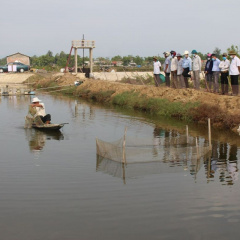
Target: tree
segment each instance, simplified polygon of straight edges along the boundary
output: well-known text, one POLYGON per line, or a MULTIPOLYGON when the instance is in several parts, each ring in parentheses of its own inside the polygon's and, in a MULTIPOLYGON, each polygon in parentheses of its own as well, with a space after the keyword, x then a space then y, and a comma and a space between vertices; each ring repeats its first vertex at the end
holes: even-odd
POLYGON ((129 55, 128 56, 124 56, 122 59, 123 63, 124 66, 128 66, 131 61, 133 58, 133 56, 129 55))
POLYGON ((200 52, 198 52, 198 54, 201 59, 202 60, 206 60, 207 58, 207 54, 204 54, 200 52))
POLYGON ((216 47, 213 52, 215 55, 216 53, 216 57, 219 58, 221 57, 221 49, 220 49, 217 47, 216 47))
POLYGON ((133 61, 138 65, 142 65, 143 61, 143 58, 139 56, 137 56, 133 58, 133 61))
POLYGON ((49 50, 46 55, 50 57, 53 57, 53 53, 49 50))
POLYGON ((7 62, 7 58, 6 57, 1 59, 0 60, 0 65, 5 65, 7 62))
POLYGON ((240 54, 239 47, 235 45, 232 45, 228 48, 227 49, 228 53, 230 51, 235 51, 236 52, 238 57, 240 56, 240 54))
POLYGON ((119 55, 115 56, 110 60, 115 61, 122 61, 122 57, 119 55))

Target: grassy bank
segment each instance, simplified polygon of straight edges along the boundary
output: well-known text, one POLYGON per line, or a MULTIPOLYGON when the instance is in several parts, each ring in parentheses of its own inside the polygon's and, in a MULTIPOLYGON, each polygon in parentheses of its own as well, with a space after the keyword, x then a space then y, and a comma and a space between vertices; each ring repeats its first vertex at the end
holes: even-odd
POLYGON ((109 103, 127 108, 143 111, 152 114, 159 116, 163 116, 172 117, 180 120, 189 121, 206 124, 209 117, 214 127, 230 129, 237 130, 235 129, 240 122, 240 115, 228 115, 217 106, 208 105, 204 103, 196 102, 189 102, 185 103, 179 102, 172 102, 166 99, 156 98, 150 98, 141 94, 137 92, 129 91, 123 92, 119 94, 115 94, 115 91, 93 92, 87 89, 83 88, 79 88, 74 93, 76 96, 94 100, 105 103, 109 103))
POLYGON ((240 123, 240 97, 222 96, 192 89, 175 89, 163 87, 156 88, 152 86, 117 83, 99 80, 86 80, 84 83, 77 87, 76 86, 64 88, 67 84, 75 82, 72 75, 65 75, 61 77, 53 77, 36 81, 38 79, 32 79, 36 88, 49 88, 49 90, 43 90, 44 92, 49 91, 50 93, 74 96, 93 100, 105 104, 111 104, 128 109, 133 109, 148 113, 157 116, 163 116, 175 118, 179 120, 189 121, 206 124, 208 118, 210 118, 213 126, 218 128, 233 129, 236 133, 236 129, 240 123), (53 86, 58 86, 55 91, 51 91, 53 86))

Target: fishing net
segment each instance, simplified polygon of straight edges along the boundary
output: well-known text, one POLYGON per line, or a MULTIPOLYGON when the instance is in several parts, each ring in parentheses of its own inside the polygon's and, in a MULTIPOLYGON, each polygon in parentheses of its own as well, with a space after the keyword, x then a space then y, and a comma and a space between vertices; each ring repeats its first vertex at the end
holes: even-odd
POLYGON ((33 121, 34 119, 32 115, 28 114, 25 118, 25 124, 24 128, 32 128, 33 121))
POLYGON ((110 160, 117 162, 130 164, 133 163, 143 163, 161 161, 174 161, 178 160, 185 161, 189 160, 198 159, 210 152, 210 148, 208 143, 203 139, 199 139, 185 135, 173 137, 147 139, 147 138, 142 139, 131 137, 123 137, 117 141, 113 142, 107 142, 96 138, 97 155, 110 160))
POLYGON ((40 116, 36 115, 37 112, 36 109, 31 106, 29 106, 29 111, 26 117, 25 118, 25 124, 24 128, 32 128, 32 125, 35 124, 38 126, 40 126, 44 125, 43 121, 41 120, 40 116))
POLYGON ((204 158, 196 159, 192 159, 188 161, 181 160, 175 161, 168 161, 167 159, 163 159, 163 161, 159 161, 142 163, 126 164, 110 160, 97 155, 96 170, 111 175, 115 177, 121 178, 125 181, 130 178, 134 178, 148 175, 166 173, 177 173, 188 172, 194 176, 198 173, 202 166, 205 159, 204 158))

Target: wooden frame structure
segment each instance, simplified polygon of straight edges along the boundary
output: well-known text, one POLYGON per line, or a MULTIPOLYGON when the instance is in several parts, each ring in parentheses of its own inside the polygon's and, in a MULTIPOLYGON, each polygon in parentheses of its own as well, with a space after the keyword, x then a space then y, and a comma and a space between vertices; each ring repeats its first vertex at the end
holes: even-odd
POLYGON ((93 66, 93 48, 95 48, 95 41, 89 40, 73 40, 72 43, 72 48, 74 48, 75 60, 75 73, 77 73, 77 51, 78 47, 80 49, 89 49, 89 53, 90 67, 90 75, 92 74, 93 66))

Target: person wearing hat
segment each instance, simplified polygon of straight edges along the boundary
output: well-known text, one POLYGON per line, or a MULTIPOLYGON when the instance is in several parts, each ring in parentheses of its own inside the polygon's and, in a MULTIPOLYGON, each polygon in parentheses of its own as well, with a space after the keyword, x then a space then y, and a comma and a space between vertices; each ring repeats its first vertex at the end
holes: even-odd
POLYGON ((220 70, 219 66, 220 64, 220 60, 217 58, 215 53, 213 53, 211 57, 213 62, 212 73, 213 71, 213 93, 219 93, 219 80, 220 70))
POLYGON ((32 104, 30 104, 30 109, 29 111, 31 115, 35 118, 36 116, 40 116, 41 120, 46 124, 50 124, 51 120, 51 116, 50 114, 46 114, 45 109, 44 103, 41 103, 40 105, 41 100, 36 97, 35 96, 32 100, 32 104))
POLYGON ((201 63, 201 59, 197 53, 197 51, 196 50, 192 50, 193 57, 192 61, 193 79, 193 84, 195 89, 199 90, 200 88, 200 78, 201 66, 202 68, 201 63))
POLYGON ((163 70, 164 70, 166 82, 166 86, 170 87, 170 78, 171 62, 171 57, 169 52, 164 52, 165 59, 164 66, 163 70))
POLYGON ((171 62, 171 79, 172 87, 174 88, 178 88, 177 76, 178 60, 176 56, 176 52, 174 51, 172 51, 170 52, 172 57, 171 62))
POLYGON ((220 62, 219 67, 221 70, 221 90, 223 95, 226 94, 228 94, 228 78, 229 72, 230 62, 227 58, 227 53, 223 53, 223 60, 220 62))
POLYGON ((153 61, 154 61, 153 65, 154 69, 154 76, 155 86, 157 87, 162 83, 160 78, 161 64, 157 59, 157 57, 153 57, 153 61))
POLYGON ((205 78, 207 83, 205 83, 209 86, 206 86, 207 90, 209 90, 211 92, 213 80, 213 76, 212 72, 213 62, 211 58, 211 54, 208 53, 207 56, 207 60, 204 71, 205 75, 205 78))
POLYGON ((231 82, 233 95, 238 95, 239 91, 238 81, 240 70, 240 59, 236 56, 236 52, 232 50, 227 53, 230 55, 231 61, 230 65, 229 72, 231 78, 231 82))
POLYGON ((177 72, 178 88, 183 88, 187 87, 185 85, 184 78, 182 74, 183 73, 182 60, 183 62, 182 55, 179 53, 176 55, 178 60, 177 72))
POLYGON ((189 56, 189 52, 187 51, 184 52, 184 57, 182 63, 183 70, 183 74, 182 74, 184 78, 186 88, 189 88, 188 79, 188 78, 192 76, 188 73, 192 71, 192 61, 190 57, 189 56))

